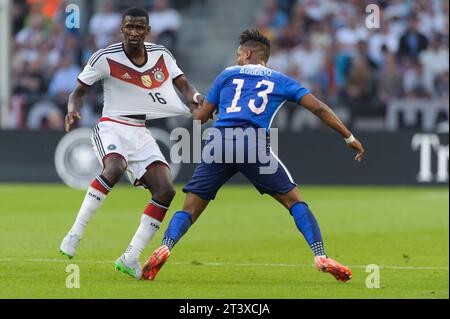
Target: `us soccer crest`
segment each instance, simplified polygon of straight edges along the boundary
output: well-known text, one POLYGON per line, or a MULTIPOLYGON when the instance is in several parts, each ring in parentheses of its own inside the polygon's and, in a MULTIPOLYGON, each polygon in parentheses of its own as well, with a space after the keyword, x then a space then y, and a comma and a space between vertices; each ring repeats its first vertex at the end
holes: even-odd
POLYGON ((143 85, 148 88, 152 87, 152 81, 149 75, 143 75, 142 77, 141 75, 141 80, 143 85))

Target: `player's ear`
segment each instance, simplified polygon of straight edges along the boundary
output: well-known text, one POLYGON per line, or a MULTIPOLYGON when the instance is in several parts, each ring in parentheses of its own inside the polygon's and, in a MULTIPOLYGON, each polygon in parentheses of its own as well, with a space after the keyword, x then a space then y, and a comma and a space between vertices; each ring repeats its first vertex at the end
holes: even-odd
POLYGON ((252 51, 250 48, 246 48, 244 52, 245 56, 246 59, 250 59, 251 57, 253 52, 252 51))

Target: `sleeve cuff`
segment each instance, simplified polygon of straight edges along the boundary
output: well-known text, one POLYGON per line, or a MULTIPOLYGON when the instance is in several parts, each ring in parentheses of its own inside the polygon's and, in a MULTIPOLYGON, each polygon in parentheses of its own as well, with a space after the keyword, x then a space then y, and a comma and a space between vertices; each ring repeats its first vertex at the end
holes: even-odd
POLYGON ((312 93, 307 89, 306 88, 303 92, 303 90, 298 93, 297 94, 295 100, 299 105, 301 100, 305 95, 312 93))
POLYGON ((183 73, 181 73, 173 77, 173 80, 175 80, 179 77, 185 74, 183 73))
POLYGON ((92 84, 90 85, 84 82, 78 78, 77 77, 77 81, 83 85, 86 86, 90 87, 91 85, 92 87, 92 84))

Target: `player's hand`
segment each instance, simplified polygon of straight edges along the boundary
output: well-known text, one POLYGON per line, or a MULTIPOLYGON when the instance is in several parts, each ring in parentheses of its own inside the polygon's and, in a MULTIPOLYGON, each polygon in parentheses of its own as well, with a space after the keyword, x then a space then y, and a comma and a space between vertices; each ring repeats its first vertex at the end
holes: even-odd
POLYGON ((196 110, 200 108, 202 105, 204 100, 204 96, 203 95, 199 95, 197 98, 197 99, 199 103, 191 102, 189 103, 189 107, 191 114, 196 110))
POLYGON ((355 159, 356 161, 361 162, 365 154, 365 151, 361 143, 356 139, 355 140, 349 143, 347 143, 347 146, 351 149, 357 152, 355 159))
POLYGON ((214 112, 211 113, 210 118, 210 119, 214 119, 214 117, 218 115, 219 111, 217 107, 214 112))
POLYGON ((200 95, 197 97, 198 103, 198 107, 201 107, 205 99, 206 98, 202 95, 200 95))
POLYGON ((74 122, 81 118, 79 112, 78 112, 73 111, 66 114, 65 119, 65 131, 68 132, 69 132, 70 129, 74 122))

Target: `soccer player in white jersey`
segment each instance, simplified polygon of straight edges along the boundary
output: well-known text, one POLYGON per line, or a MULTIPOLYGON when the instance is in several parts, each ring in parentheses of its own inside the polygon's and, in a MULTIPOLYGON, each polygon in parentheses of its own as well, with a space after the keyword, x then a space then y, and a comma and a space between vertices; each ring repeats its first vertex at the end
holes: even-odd
POLYGON ((73 225, 61 244, 60 249, 63 254, 73 258, 87 224, 114 186, 126 171, 134 186, 145 186, 153 195, 142 216, 140 224, 125 253, 116 260, 115 265, 117 269, 137 279, 141 279, 141 268, 138 261, 140 255, 158 229, 175 194, 170 169, 156 142, 145 125, 145 120, 187 114, 199 106, 204 97, 193 87, 179 68, 172 54, 164 46, 143 42, 150 31, 148 13, 140 8, 132 7, 123 12, 121 30, 123 42, 111 45, 94 53, 78 78, 78 85, 69 97, 67 114, 65 119, 66 131, 69 131, 74 122, 80 118, 79 112, 82 106, 82 99, 88 87, 101 80, 103 84, 104 96, 104 105, 101 119, 94 129, 92 139, 94 150, 103 167, 102 173, 92 181, 73 225), (177 95, 174 84, 189 106, 185 105, 177 95))

